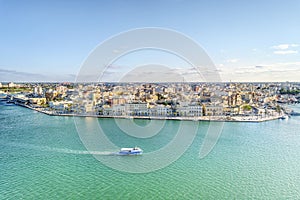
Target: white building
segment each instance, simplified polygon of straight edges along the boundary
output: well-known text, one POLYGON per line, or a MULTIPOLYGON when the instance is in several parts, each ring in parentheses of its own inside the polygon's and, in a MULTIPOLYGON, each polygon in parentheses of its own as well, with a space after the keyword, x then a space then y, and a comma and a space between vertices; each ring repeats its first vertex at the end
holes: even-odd
POLYGON ((8 87, 11 88, 16 86, 13 82, 9 82, 11 83, 8 83, 8 87))
POLYGON ((114 116, 122 116, 126 115, 126 112, 125 105, 124 105, 120 104, 122 105, 113 105, 112 108, 112 112, 114 116))
POLYGON ((70 105, 74 104, 73 103, 72 101, 57 101, 59 102, 50 101, 49 103, 49 107, 55 110, 59 111, 63 112, 61 111, 67 111, 65 110, 69 109, 70 105))
POLYGON ((172 115, 172 110, 170 106, 158 105, 154 107, 149 110, 149 114, 152 116, 168 116, 172 115))
POLYGON ((103 109, 103 115, 106 116, 113 116, 113 108, 112 108, 109 106, 104 106, 103 109))
POLYGON ((202 106, 200 105, 189 105, 185 106, 181 106, 177 108, 177 113, 180 115, 178 116, 191 117, 202 116, 202 106))
POLYGON ((190 105, 189 107, 188 105, 189 115, 190 116, 202 116, 203 107, 200 105, 190 105))
POLYGON ((91 113, 95 111, 94 107, 93 102, 88 102, 90 103, 86 103, 84 106, 86 114, 87 113, 91 113))
POLYGON ((147 103, 126 103, 125 105, 125 109, 126 115, 148 115, 148 108, 147 103))
POLYGON ((42 95, 43 94, 43 90, 41 86, 35 86, 34 89, 34 94, 38 95, 42 95))

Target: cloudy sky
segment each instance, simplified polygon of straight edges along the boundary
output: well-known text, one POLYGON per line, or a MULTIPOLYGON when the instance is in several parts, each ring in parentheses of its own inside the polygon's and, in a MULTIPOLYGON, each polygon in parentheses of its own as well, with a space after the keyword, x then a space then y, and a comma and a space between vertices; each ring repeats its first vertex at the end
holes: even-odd
MULTIPOLYGON (((228 81, 300 81, 300 1, 260 0, 249 1, 215 0, 210 1, 172 0, 150 1, 128 0, 99 1, 69 0, 34 1, 30 0, 23 1, 15 0, 0 0, 0 82, 9 81, 74 81, 83 63, 88 56, 99 44, 117 34, 132 29, 146 27, 157 27, 175 30, 189 37, 199 44, 213 61, 222 80, 228 81)), ((107 80, 113 80, 115 75, 129 71, 134 72, 133 68, 137 66, 143 66, 154 63, 168 67, 181 74, 193 74, 190 67, 186 62, 165 53, 157 52, 142 51, 125 56, 113 62, 106 72, 107 80), (186 72, 181 71, 186 68, 186 72)), ((147 69, 144 73, 152 73, 147 69)))

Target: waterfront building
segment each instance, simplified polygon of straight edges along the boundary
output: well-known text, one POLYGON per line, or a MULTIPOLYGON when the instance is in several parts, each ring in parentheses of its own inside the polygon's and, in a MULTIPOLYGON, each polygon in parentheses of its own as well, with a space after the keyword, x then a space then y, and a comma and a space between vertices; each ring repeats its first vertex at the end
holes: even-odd
POLYGON ((227 106, 229 107, 224 107, 223 110, 223 114, 228 115, 238 115, 240 110, 240 107, 238 106, 227 106))
POLYGON ((107 105, 103 105, 102 110, 100 110, 100 113, 103 112, 101 113, 105 116, 113 116, 113 108, 112 110, 111 106, 107 105))
POLYGON ((170 116, 172 115, 172 111, 171 106, 160 105, 156 105, 158 106, 153 107, 150 109, 149 110, 149 115, 152 116, 170 116))
MULTIPOLYGON (((82 114, 86 113, 91 114, 115 116, 175 116, 190 117, 207 116, 236 115, 248 115, 267 116, 271 114, 271 110, 275 110, 280 103, 298 102, 299 94, 290 94, 283 90, 280 83, 273 84, 239 83, 228 83, 222 84, 204 83, 200 84, 180 83, 147 84, 133 83, 126 83, 85 84, 81 85, 77 84, 67 86, 55 84, 33 83, 35 84, 23 84, 19 90, 25 89, 21 92, 28 98, 27 100, 17 99, 19 104, 31 104, 37 107, 44 107, 46 111, 48 106, 54 111, 75 113, 82 114), (68 106, 60 105, 55 106, 51 101, 61 102, 68 101, 72 101, 72 107, 68 106), (34 98, 46 98, 49 104, 43 100, 34 99, 28 100, 34 98)), ((300 87, 297 83, 290 83, 288 89, 298 91, 300 87)), ((13 92, 10 96, 14 97, 17 93, 13 92)), ((16 86, 13 82, 9 86, 16 86)))
POLYGON ((203 107, 200 105, 189 105, 188 108, 189 112, 188 115, 191 116, 198 117, 203 115, 203 107))
POLYGON ((201 105, 193 105, 191 104, 187 105, 181 104, 181 106, 177 107, 176 110, 177 115, 183 117, 196 117, 196 116, 198 117, 203 115, 202 111, 203 109, 201 105))
POLYGON ((219 116, 223 115, 223 106, 220 104, 205 104, 205 115, 208 116, 219 116))
POLYGON ((112 112, 114 116, 122 116, 126 115, 126 108, 124 104, 119 105, 117 104, 115 105, 113 105, 112 108, 112 112))
POLYGON ((22 104, 24 105, 29 103, 29 98, 27 97, 23 94, 16 94, 18 95, 11 96, 11 100, 15 103, 18 104, 22 104))
POLYGON ((73 104, 73 102, 71 101, 59 101, 53 102, 55 101, 51 101, 49 102, 48 103, 50 108, 54 110, 60 111, 61 112, 65 111, 69 111, 71 108, 73 104))
POLYGON ((125 111, 127 115, 135 115, 139 116, 142 115, 140 116, 148 115, 148 108, 147 103, 126 103, 125 106, 125 111))
POLYGON ((29 103, 34 106, 40 106, 45 105, 47 101, 45 97, 30 97, 29 99, 29 103))

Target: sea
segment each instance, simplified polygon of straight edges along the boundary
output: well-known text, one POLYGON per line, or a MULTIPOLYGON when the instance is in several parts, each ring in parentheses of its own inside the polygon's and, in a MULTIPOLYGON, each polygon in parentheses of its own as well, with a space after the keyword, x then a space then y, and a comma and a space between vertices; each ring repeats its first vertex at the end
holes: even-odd
MULTIPOLYGON (((199 151, 205 140, 209 127, 217 125, 218 122, 191 122, 197 125, 196 133, 183 153, 176 159, 167 165, 145 172, 126 171, 126 165, 130 162, 130 169, 134 169, 134 163, 147 158, 147 154, 156 153, 159 159, 154 159, 147 161, 153 166, 159 166, 161 162, 169 158, 169 154, 164 154, 160 150, 170 143, 176 135, 182 121, 169 120, 164 122, 163 128, 159 130, 157 134, 147 138, 140 138, 124 133, 114 119, 103 119, 82 117, 78 118, 58 116, 50 116, 25 108, 0 101, 0 199, 166 199, 300 199, 300 117, 295 116, 285 120, 276 120, 259 123, 239 122, 224 122, 221 133, 212 150, 205 157, 199 157, 199 151), (145 156, 118 156, 113 154, 114 149, 105 149, 90 151, 83 140, 83 134, 89 135, 89 132, 79 133, 76 123, 89 124, 91 121, 101 125, 108 139, 117 147, 132 147, 137 145, 143 149, 145 156), (123 167, 123 171, 102 162, 99 156, 113 161, 123 167)), ((133 122, 139 126, 141 130, 149 124, 151 120, 135 120, 121 119, 121 123, 131 126, 133 122)), ((300 111, 300 105, 295 105, 293 109, 300 111)))

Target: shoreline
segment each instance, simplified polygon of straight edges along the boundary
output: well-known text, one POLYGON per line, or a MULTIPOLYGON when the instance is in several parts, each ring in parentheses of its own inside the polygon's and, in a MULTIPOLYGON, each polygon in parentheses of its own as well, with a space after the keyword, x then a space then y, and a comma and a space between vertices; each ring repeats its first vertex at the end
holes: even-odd
POLYGON ((280 115, 264 117, 258 116, 210 116, 188 117, 175 117, 153 116, 107 116, 91 114, 81 114, 55 113, 50 111, 46 111, 39 108, 35 108, 27 105, 18 104, 14 104, 16 105, 24 107, 44 114, 51 116, 73 117, 83 117, 104 118, 108 118, 129 119, 134 119, 155 120, 167 120, 188 121, 196 121, 217 122, 247 122, 258 123, 263 122, 280 119, 280 118, 284 116, 285 115, 280 115))

